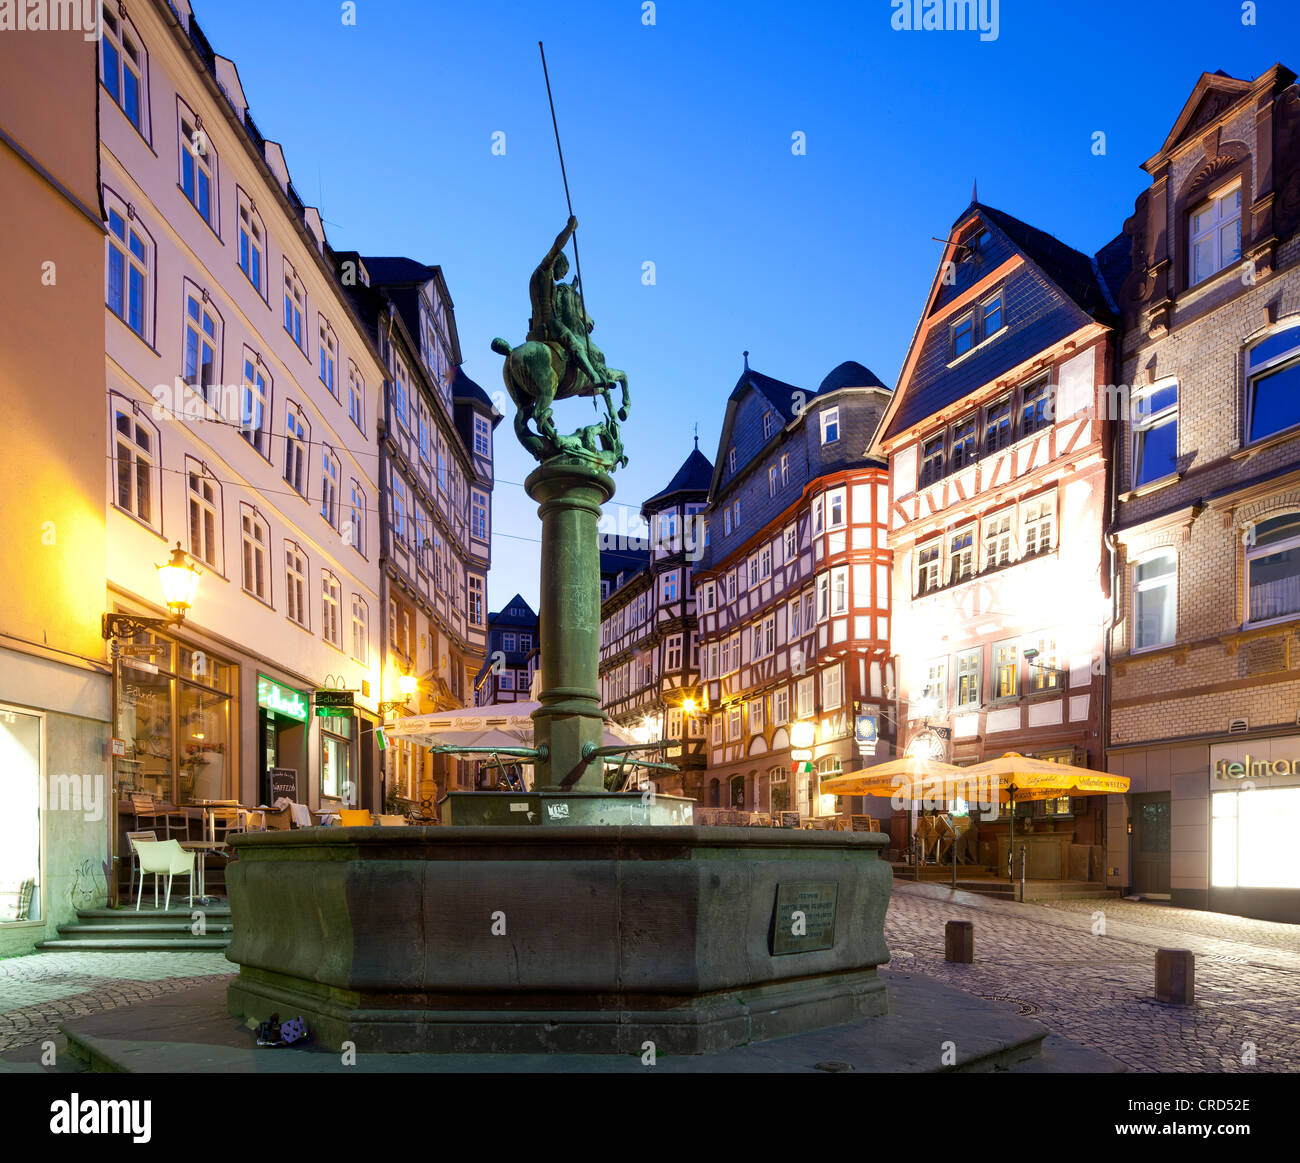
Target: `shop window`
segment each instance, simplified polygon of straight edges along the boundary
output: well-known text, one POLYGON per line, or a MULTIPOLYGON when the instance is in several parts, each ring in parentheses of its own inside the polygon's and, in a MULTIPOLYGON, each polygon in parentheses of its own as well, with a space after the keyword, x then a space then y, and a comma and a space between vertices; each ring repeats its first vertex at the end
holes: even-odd
MULTIPOLYGON (((0 706, 0 802, 5 806, 0 815, 0 925, 43 920, 43 889, 41 872, 42 814, 42 719, 38 716, 0 706)), ((91 806, 84 798, 85 794, 101 795, 98 789, 84 788, 75 776, 64 776, 67 791, 78 796, 77 808, 91 806)))

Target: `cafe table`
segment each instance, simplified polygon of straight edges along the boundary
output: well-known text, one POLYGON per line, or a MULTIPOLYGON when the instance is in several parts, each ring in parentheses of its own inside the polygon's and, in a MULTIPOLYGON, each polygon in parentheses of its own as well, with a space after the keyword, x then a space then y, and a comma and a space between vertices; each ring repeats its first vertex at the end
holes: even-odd
POLYGON ((213 840, 202 840, 194 841, 188 840, 179 842, 182 849, 196 853, 198 861, 198 898, 200 903, 205 905, 209 903, 205 886, 205 858, 208 853, 219 850, 225 847, 224 843, 213 840))

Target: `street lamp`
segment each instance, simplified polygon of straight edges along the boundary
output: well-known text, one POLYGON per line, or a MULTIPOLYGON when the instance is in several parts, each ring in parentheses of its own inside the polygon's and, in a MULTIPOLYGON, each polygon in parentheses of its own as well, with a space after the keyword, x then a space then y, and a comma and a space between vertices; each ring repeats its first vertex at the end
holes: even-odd
POLYGON ((405 673, 398 676, 398 688, 402 695, 401 699, 381 701, 378 710, 381 717, 386 717, 389 712, 402 708, 406 708, 410 698, 418 692, 419 681, 417 676, 412 673, 405 673))
POLYGON ((194 600, 201 572, 182 548, 178 540, 167 562, 156 567, 164 602, 172 616, 167 619, 155 618, 122 613, 106 613, 102 615, 101 626, 103 638, 107 640, 123 637, 130 638, 144 630, 181 625, 194 600))

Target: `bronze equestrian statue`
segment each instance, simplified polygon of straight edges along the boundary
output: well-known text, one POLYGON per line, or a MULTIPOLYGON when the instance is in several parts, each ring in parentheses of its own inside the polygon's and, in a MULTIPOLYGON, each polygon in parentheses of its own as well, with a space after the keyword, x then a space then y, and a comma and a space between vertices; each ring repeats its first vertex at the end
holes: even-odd
POLYGON ((594 461, 607 470, 628 463, 619 434, 619 424, 627 419, 630 399, 626 373, 606 367, 602 351, 589 338, 595 325, 583 306, 578 280, 565 284, 569 264, 562 250, 577 228, 577 220, 572 216, 532 275, 529 286, 532 314, 525 342, 513 349, 505 339, 495 338, 491 349, 506 358, 502 376, 516 408, 515 431, 523 446, 541 462, 565 453, 594 461), (605 403, 606 418, 567 436, 557 432, 551 408, 556 399, 599 396, 605 403), (621 404, 615 412, 610 391, 614 384, 622 385, 621 404))

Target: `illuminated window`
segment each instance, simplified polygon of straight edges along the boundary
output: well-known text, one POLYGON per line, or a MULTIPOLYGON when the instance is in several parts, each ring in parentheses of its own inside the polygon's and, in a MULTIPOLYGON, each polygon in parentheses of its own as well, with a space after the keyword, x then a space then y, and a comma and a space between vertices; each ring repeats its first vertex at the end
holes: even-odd
POLYGON ((916 586, 917 594, 921 595, 939 587, 941 563, 941 543, 935 541, 917 548, 917 573, 916 586))
POLYGON ((1004 699, 1017 697, 1019 693, 1019 649, 1017 641, 1008 641, 994 645, 993 651, 993 698, 1004 699))
POLYGON ((1256 523, 1247 533, 1246 564, 1246 585, 1248 597, 1248 622, 1257 622, 1292 616, 1300 612, 1300 513, 1289 513, 1256 523))

